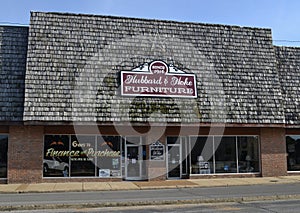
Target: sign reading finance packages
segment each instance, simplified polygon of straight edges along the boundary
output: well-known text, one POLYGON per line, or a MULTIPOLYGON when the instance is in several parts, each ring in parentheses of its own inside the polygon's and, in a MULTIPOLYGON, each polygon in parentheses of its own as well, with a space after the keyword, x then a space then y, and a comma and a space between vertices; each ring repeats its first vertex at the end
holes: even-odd
POLYGON ((197 98, 196 78, 194 74, 189 74, 182 71, 172 65, 168 65, 162 61, 153 61, 150 65, 147 63, 136 68, 131 71, 121 71, 121 96, 137 96, 160 97, 167 97, 190 98, 197 98))

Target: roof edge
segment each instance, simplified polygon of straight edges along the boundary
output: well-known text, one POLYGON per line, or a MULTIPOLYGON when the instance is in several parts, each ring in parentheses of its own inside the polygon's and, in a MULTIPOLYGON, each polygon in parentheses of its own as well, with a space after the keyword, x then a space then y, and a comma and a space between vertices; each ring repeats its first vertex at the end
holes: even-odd
MULTIPOLYGON (((240 127, 238 128, 245 127, 265 127, 284 128, 288 125, 282 123, 274 124, 259 124, 251 123, 247 124, 243 123, 151 123, 151 126, 164 126, 185 127, 240 127)), ((87 126, 91 125, 104 126, 125 126, 123 125, 130 126, 143 126, 145 127, 150 126, 149 123, 143 123, 133 122, 135 123, 127 122, 71 122, 64 121, 66 122, 52 121, 53 122, 45 121, 24 121, 24 125, 42 125, 46 126, 59 125, 64 125, 68 126, 77 125, 87 126)))
POLYGON ((34 11, 30 11, 31 15, 32 16, 36 14, 50 14, 55 15, 72 16, 76 16, 81 17, 79 16, 90 17, 109 18, 116 19, 120 19, 135 20, 146 21, 157 22, 157 23, 161 22, 179 24, 191 24, 207 26, 223 26, 228 27, 245 29, 256 30, 265 30, 271 32, 272 30, 271 28, 263 27, 242 26, 237 25, 225 24, 219 24, 207 23, 188 21, 180 21, 163 19, 139 18, 135 17, 123 16, 105 15, 81 13, 63 12, 50 12, 34 11))

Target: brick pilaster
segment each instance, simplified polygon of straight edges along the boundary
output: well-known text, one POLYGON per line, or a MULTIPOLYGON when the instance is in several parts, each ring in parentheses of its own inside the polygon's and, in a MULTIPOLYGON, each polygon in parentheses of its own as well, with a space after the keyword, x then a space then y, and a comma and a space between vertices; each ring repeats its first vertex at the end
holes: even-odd
POLYGON ((8 157, 8 183, 27 183, 42 182, 42 162, 43 144, 43 140, 44 128, 39 126, 10 126, 9 131, 8 157))
POLYGON ((282 176, 287 175, 287 168, 286 153, 285 134, 285 130, 282 128, 262 128, 261 131, 261 158, 262 172, 262 176, 282 176))

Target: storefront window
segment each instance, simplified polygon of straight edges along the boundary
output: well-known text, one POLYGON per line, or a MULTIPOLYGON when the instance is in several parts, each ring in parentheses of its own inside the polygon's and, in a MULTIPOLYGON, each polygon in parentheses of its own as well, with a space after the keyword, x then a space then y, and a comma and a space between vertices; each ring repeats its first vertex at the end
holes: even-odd
POLYGON ((238 149, 238 158, 239 172, 242 173, 255 172, 259 172, 259 165, 258 138, 254 136, 252 137, 237 137, 238 149))
POLYGON ((190 137, 190 143, 191 151, 190 158, 191 170, 191 174, 203 174, 226 173, 248 173, 259 172, 259 156, 258 137, 254 136, 231 136, 217 137, 219 136, 203 137, 199 136, 199 137, 193 136, 195 137, 190 137))
POLYGON ((44 156, 43 165, 44 171, 43 173, 44 177, 117 177, 121 176, 121 164, 120 137, 116 136, 105 136, 83 135, 46 135, 44 142, 44 156))
POLYGON ((121 149, 120 151, 121 144, 120 137, 118 136, 98 136, 97 139, 97 150, 103 154, 97 156, 97 165, 98 167, 97 172, 97 176, 101 177, 105 176, 104 177, 108 176, 117 177, 121 176, 121 149))
POLYGON ((236 138, 234 137, 215 137, 214 141, 216 149, 215 156, 215 172, 218 173, 237 173, 237 169, 236 148, 236 138), (217 147, 216 144, 220 143, 217 147))
POLYGON ((288 171, 300 171, 300 135, 291 135, 286 137, 286 141, 287 157, 287 163, 288 171))
POLYGON ((78 136, 72 135, 71 138, 71 152, 76 154, 74 156, 70 156, 71 160, 71 177, 80 176, 95 176, 95 169, 96 171, 95 162, 95 136, 78 136))
POLYGON ((181 137, 169 136, 167 138, 167 143, 170 144, 180 144, 181 139, 179 138, 181 137))
POLYGON ((43 170, 43 176, 46 177, 68 177, 69 175, 69 170, 70 166, 69 157, 70 156, 69 147, 70 137, 66 135, 46 135, 44 139, 44 149, 43 170))
POLYGON ((191 173, 194 174, 209 174, 214 172, 213 163, 213 137, 192 137, 190 138, 191 154, 191 173))
POLYGON ((8 136, 6 135, 0 135, 0 178, 7 178, 7 159, 8 143, 8 136))

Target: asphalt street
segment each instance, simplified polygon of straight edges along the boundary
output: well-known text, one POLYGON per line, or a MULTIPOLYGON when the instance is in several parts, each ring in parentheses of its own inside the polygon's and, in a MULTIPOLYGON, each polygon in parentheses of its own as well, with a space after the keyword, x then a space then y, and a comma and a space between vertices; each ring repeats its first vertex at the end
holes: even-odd
POLYGON ((294 183, 296 184, 284 184, 264 185, 242 186, 219 187, 203 188, 191 188, 169 189, 117 191, 82 192, 41 193, 7 194, 0 194, 0 210, 4 211, 5 210, 31 209, 54 208, 84 208, 110 206, 129 206, 157 204, 157 205, 168 204, 204 203, 207 202, 215 203, 220 202, 236 202, 262 200, 266 198, 269 200, 273 199, 300 198, 300 184, 294 183))
POLYGON ((55 213, 78 213, 82 212, 91 213, 149 213, 183 213, 181 212, 190 213, 222 213, 226 212, 261 213, 269 212, 278 213, 300 213, 300 200, 282 200, 280 201, 266 201, 230 203, 198 204, 171 205, 149 206, 111 207, 94 208, 74 209, 64 209, 48 210, 50 209, 42 210, 31 210, 13 211, 9 213, 46 213, 50 212, 55 213))

